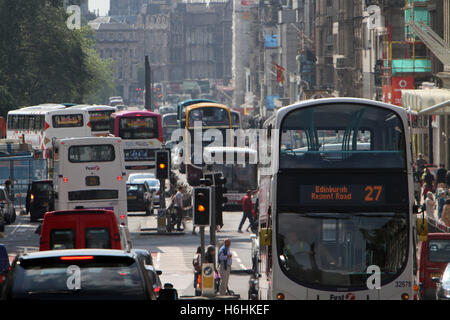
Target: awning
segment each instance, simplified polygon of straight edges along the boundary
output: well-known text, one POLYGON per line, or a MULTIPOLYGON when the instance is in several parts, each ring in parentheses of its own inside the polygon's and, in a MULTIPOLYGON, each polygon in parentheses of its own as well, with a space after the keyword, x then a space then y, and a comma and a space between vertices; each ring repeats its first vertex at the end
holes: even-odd
POLYGON ((422 90, 402 90, 402 106, 405 108, 410 108, 414 111, 417 111, 419 115, 423 115, 427 114, 432 115, 437 115, 450 114, 450 90, 446 89, 424 89, 422 90))

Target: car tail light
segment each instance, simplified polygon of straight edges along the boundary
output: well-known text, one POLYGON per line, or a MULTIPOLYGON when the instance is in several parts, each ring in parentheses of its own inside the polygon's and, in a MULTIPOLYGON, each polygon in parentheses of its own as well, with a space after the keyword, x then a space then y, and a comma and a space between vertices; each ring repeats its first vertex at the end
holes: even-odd
POLYGON ((161 290, 162 289, 158 286, 153 289, 153 290, 155 293, 159 293, 161 290))
POLYGON ((60 257, 60 260, 65 261, 77 261, 88 260, 92 260, 95 258, 92 256, 62 256, 64 257, 60 257))

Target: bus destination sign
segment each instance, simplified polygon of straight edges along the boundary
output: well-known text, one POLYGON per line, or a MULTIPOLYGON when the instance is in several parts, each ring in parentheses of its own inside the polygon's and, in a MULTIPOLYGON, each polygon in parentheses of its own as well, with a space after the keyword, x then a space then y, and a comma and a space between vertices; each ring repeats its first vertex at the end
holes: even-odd
POLYGON ((385 187, 382 185, 302 185, 300 188, 300 200, 302 205, 328 205, 333 204, 338 205, 385 204, 385 187))

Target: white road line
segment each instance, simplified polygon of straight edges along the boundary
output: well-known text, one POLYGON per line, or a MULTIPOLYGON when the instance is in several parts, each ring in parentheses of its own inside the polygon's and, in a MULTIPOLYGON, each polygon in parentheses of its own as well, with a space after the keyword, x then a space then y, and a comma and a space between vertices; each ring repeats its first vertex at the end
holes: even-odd
POLYGON ((232 252, 235 257, 238 257, 238 253, 237 255, 236 251, 234 251, 232 252))
POLYGON ((248 269, 242 264, 240 264, 240 267, 245 270, 248 269))
POLYGON ((22 224, 18 224, 15 228, 10 234, 10 235, 14 234, 21 225, 22 224))
POLYGON ((240 263, 242 262, 240 258, 236 258, 237 262, 240 263))

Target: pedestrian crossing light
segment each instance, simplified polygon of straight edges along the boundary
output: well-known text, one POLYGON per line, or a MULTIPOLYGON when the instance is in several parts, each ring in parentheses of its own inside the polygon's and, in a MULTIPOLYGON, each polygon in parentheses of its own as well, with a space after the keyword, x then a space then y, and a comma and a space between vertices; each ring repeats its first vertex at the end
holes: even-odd
POLYGON ((193 190, 193 205, 194 215, 193 217, 195 226, 210 226, 211 205, 210 207, 211 201, 211 187, 195 187, 193 190))
POLYGON ((156 154, 156 178, 159 179, 169 179, 169 174, 170 170, 169 165, 169 151, 167 150, 163 150, 161 151, 157 151, 156 154))

